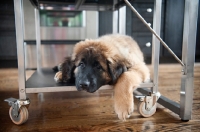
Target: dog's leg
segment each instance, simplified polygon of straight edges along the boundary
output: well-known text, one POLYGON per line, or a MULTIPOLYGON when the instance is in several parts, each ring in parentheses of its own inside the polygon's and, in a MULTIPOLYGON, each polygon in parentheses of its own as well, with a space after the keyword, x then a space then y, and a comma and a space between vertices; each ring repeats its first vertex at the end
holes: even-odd
POLYGON ((141 63, 141 64, 134 67, 135 70, 137 70, 137 72, 141 74, 142 80, 142 82, 150 82, 150 72, 148 68, 144 62, 141 63))
POLYGON ((74 71, 75 67, 74 63, 71 59, 71 57, 66 57, 63 63, 62 63, 58 66, 58 70, 59 70, 55 75, 54 79, 57 83, 62 82, 66 83, 70 82, 74 82, 74 71))
POLYGON ((134 69, 123 73, 119 78, 117 81, 117 82, 114 87, 114 103, 115 111, 117 114, 119 119, 124 120, 126 120, 126 118, 129 118, 134 109, 134 105, 133 92, 142 82, 143 81, 141 73, 134 69))

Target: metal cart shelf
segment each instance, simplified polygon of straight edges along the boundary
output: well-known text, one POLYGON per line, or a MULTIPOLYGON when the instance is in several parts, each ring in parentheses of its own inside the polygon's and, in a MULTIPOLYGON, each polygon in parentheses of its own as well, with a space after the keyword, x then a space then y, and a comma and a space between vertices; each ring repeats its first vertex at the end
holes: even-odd
MULTIPOLYGON (((146 96, 135 96, 140 98, 140 100, 146 103, 146 109, 144 106, 144 112, 155 108, 156 102, 157 102, 179 115, 182 120, 187 121, 191 119, 192 106, 193 94, 193 72, 195 51, 197 22, 198 6, 198 0, 185 0, 184 25, 183 38, 183 42, 182 61, 177 57, 159 36, 160 32, 161 16, 161 10, 162 0, 154 0, 154 9, 153 30, 146 22, 134 8, 130 5, 129 1, 125 0, 123 1, 113 0, 106 8, 102 6, 97 6, 89 9, 96 9, 103 10, 107 9, 112 10, 119 8, 126 3, 132 10, 148 28, 154 35, 152 36, 153 38, 152 56, 153 74, 152 82, 148 83, 141 84, 140 88, 136 90, 146 96), (182 75, 181 79, 180 100, 180 104, 177 103, 165 97, 158 94, 158 71, 159 63, 160 41, 176 59, 182 66, 182 75), (146 100, 150 101, 150 104, 144 101, 146 100), (152 94, 148 95, 149 91, 152 94), (152 88, 150 90, 145 88, 152 88)), ((28 118, 28 111, 26 106, 30 104, 30 103, 26 96, 26 93, 54 92, 67 91, 76 91, 74 84, 59 84, 55 83, 53 79, 55 74, 52 69, 42 69, 40 65, 40 45, 41 47, 40 38, 39 13, 38 8, 40 5, 40 0, 33 0, 33 2, 37 8, 35 8, 36 37, 37 51, 37 70, 26 82, 25 69, 24 29, 24 25, 23 4, 22 0, 14 0, 15 15, 16 35, 18 59, 19 90, 19 100, 11 98, 5 100, 11 105, 10 112, 9 110, 11 119, 14 123, 19 125, 24 123, 28 118)), ((84 5, 85 0, 78 0, 74 5, 74 9, 84 9, 89 6, 84 5)), ((47 2, 49 0, 44 0, 47 2)))
MULTIPOLYGON (((54 80, 55 73, 52 69, 48 68, 44 68, 39 71, 34 72, 34 73, 26 82, 26 93, 32 93, 49 92, 53 92, 70 91, 77 91, 75 87, 75 84, 63 83, 56 83, 54 80)), ((152 87, 153 85, 153 83, 144 83, 146 84, 141 84, 140 88, 141 87, 152 87)), ((107 89, 106 87, 102 89, 107 89)), ((110 89, 110 87, 107 88, 110 89)))

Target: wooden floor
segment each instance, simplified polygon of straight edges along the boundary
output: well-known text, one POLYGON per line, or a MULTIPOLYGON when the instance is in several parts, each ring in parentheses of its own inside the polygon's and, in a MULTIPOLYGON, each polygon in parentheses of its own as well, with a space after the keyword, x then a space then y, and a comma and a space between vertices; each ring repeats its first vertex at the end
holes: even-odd
MULTIPOLYGON (((45 131, 61 131, 78 131, 82 132, 89 131, 118 131, 122 132, 127 131, 176 131, 189 132, 193 131, 200 132, 200 63, 195 64, 194 81, 194 93, 192 119, 188 122, 182 122, 178 115, 177 115, 165 108, 158 104, 157 112, 153 116, 148 118, 144 118, 139 115, 137 111, 137 102, 135 99, 135 108, 134 112, 130 118, 125 122, 119 121, 114 111, 113 104, 113 90, 102 90, 95 93, 91 94, 84 92, 67 92, 51 93, 27 94, 31 101, 31 104, 29 108, 29 117, 28 121, 24 124, 20 126, 13 124, 10 119, 8 113, 9 107, 7 103, 3 101, 5 98, 12 97, 18 98, 18 73, 17 69, 0 69, 0 132, 31 131, 35 132, 40 131, 44 132, 45 131)), ((161 94, 175 101, 179 102, 180 94, 179 96, 181 68, 178 64, 171 64, 169 65, 160 65, 159 82, 159 90, 161 94)), ((27 75, 31 75, 33 71, 28 71, 27 75)))

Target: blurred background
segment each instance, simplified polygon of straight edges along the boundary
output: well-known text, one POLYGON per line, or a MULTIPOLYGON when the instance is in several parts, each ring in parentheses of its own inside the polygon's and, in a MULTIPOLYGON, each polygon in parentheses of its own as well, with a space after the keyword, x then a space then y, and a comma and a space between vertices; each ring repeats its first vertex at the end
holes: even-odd
MULTIPOLYGON (((72 6, 65 7, 64 5, 59 8, 53 1, 43 5, 40 4, 40 15, 41 59, 41 67, 53 67, 62 61, 64 57, 71 55, 74 45, 78 42, 87 38, 91 38, 94 39, 106 34, 117 33, 130 35, 137 41, 145 56, 145 61, 149 64, 151 63, 152 45, 152 34, 128 7, 124 6, 122 8, 113 10, 111 1, 101 0, 85 0, 92 6, 82 7, 90 10, 74 10, 72 6)), ((162 7, 161 30, 161 37, 176 54, 180 59, 182 55, 182 41, 183 31, 184 9, 185 0, 163 0, 162 7)), ((7 0, 5 1, 1 1, 0 6, 0 67, 17 67, 17 53, 15 27, 14 6, 13 0, 7 0)), ((37 67, 36 52, 35 17, 33 4, 34 0, 23 0, 25 32, 24 39, 26 66, 27 69, 34 69, 37 67)), ((132 4, 151 26, 153 26, 153 16, 154 0, 131 0, 132 4)), ((160 55, 160 63, 177 63, 176 61, 163 46, 161 46, 160 55)), ((196 62, 200 62, 200 17, 198 19, 196 47, 196 62)), ((59 0, 62 5, 63 0, 59 0)), ((73 3, 73 1, 68 0, 68 1, 73 3)), ((200 10, 198 15, 200 16, 200 10)))

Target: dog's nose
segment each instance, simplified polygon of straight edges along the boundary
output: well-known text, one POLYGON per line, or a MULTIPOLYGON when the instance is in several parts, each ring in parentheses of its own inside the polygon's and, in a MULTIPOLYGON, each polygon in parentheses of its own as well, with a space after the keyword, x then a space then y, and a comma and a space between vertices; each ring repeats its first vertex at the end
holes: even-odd
POLYGON ((79 85, 81 88, 85 89, 89 87, 90 83, 89 81, 81 81, 79 85))

